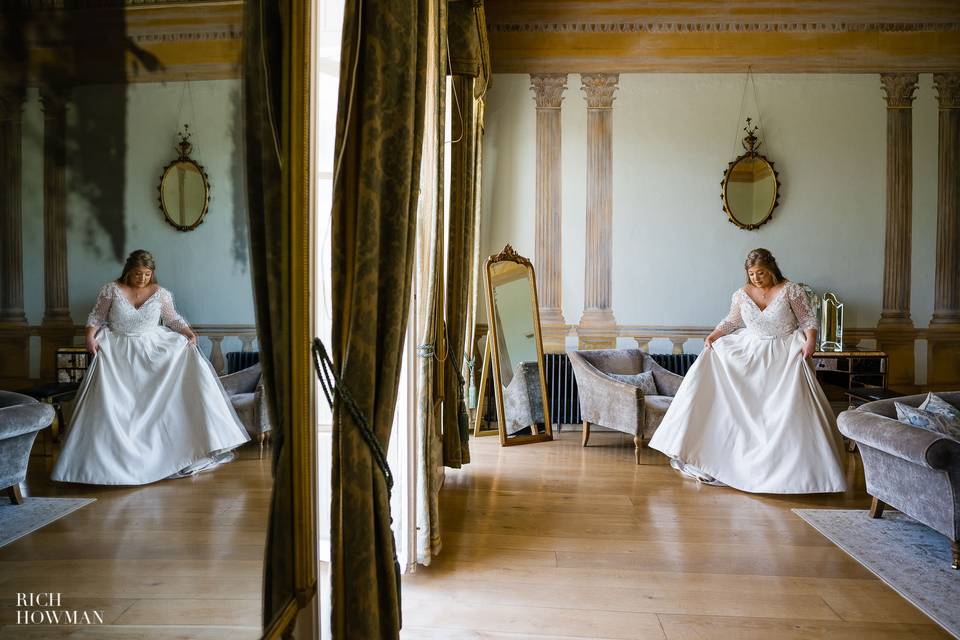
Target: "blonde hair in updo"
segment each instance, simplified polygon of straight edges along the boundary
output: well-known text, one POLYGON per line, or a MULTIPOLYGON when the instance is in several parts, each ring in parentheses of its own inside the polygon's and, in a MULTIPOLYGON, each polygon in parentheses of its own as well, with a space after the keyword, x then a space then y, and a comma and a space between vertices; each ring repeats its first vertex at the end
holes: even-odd
POLYGON ((145 250, 135 250, 128 256, 120 277, 116 281, 121 284, 129 285, 128 279, 130 272, 139 267, 147 268, 151 270, 151 277, 150 284, 157 284, 155 262, 151 253, 145 250))
MULTIPOLYGON (((777 264, 776 259, 768 249, 758 248, 753 250, 748 254, 744 264, 745 271, 747 271, 752 267, 760 266, 769 271, 774 276, 774 285, 778 284, 785 279, 777 264)), ((747 283, 750 284, 749 276, 747 276, 747 283)))

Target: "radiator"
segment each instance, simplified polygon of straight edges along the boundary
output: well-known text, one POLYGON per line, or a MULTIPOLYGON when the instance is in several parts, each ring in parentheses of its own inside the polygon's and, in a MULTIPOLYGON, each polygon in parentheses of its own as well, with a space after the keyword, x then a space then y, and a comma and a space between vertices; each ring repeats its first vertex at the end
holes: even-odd
POLYGON ((684 377, 697 358, 697 354, 685 354, 650 354, 653 359, 661 366, 668 370, 684 377))
POLYGON ((545 354, 545 364, 544 371, 551 416, 551 422, 556 425, 569 424, 577 424, 581 422, 579 399, 576 381, 570 360, 566 354, 545 354))
MULTIPOLYGON (((548 403, 550 408, 551 421, 554 425, 577 424, 582 422, 580 411, 578 390, 575 376, 568 355, 564 353, 544 354, 544 373, 548 403)), ((696 359, 698 354, 650 354, 658 364, 668 370, 679 375, 685 375, 696 359)), ((488 391, 489 401, 486 408, 486 419, 496 423, 496 417, 492 386, 488 391)))
MULTIPOLYGON (((545 354, 545 376, 552 423, 556 425, 569 424, 580 424, 581 420, 577 383, 567 354, 545 354)), ((685 375, 697 358, 697 354, 650 354, 658 364, 668 370, 679 375, 685 375)))
POLYGON ((230 352, 225 355, 226 365, 226 374, 234 373, 259 363, 259 351, 240 352, 230 352))

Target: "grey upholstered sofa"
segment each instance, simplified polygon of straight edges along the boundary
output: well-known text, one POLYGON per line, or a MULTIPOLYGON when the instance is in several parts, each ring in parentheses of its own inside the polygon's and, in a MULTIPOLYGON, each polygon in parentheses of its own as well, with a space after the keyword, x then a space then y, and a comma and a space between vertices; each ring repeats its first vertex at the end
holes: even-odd
POLYGON ((257 363, 240 371, 219 377, 221 382, 230 399, 232 405, 250 436, 258 441, 261 459, 263 452, 263 447, 271 429, 265 395, 261 381, 261 365, 257 363))
POLYGON ((19 505, 23 501, 20 491, 19 485, 25 478, 31 449, 38 432, 50 425, 54 417, 55 411, 52 405, 40 403, 31 397, 16 393, 0 391, 0 488, 5 489, 13 502, 19 505))
POLYGON ((680 386, 683 377, 672 373, 657 364, 649 354, 637 349, 577 351, 569 353, 578 387, 581 415, 583 422, 583 446, 587 446, 591 424, 608 427, 634 436, 635 452, 638 465, 640 458, 640 448, 643 440, 652 436, 680 386), (645 396, 639 387, 610 378, 607 374, 635 374, 648 371, 653 373, 658 394, 645 396))
MULTIPOLYGON (((868 493, 874 498, 870 513, 873 518, 881 517, 885 503, 943 534, 951 541, 953 553, 953 568, 960 568, 960 452, 960 442, 927 430, 904 424, 897 420, 894 400, 884 400, 865 404, 856 409, 842 412, 837 420, 841 432, 856 443, 861 453, 868 493)), ((917 407, 926 399, 926 394, 897 398, 896 401, 917 407)), ((945 392, 937 395, 960 408, 960 392, 945 392)))

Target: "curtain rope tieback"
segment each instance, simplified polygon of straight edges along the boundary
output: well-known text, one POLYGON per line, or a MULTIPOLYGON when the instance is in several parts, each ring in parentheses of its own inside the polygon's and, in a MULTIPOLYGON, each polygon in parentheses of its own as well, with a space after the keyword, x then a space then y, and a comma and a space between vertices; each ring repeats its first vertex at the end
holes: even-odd
POLYGON ((312 346, 313 361, 316 372, 328 404, 332 410, 334 402, 333 396, 338 395, 359 428, 361 435, 369 448, 375 462, 385 478, 388 490, 388 496, 392 491, 394 481, 382 447, 371 427, 347 388, 334 370, 333 364, 320 338, 314 338, 312 346))

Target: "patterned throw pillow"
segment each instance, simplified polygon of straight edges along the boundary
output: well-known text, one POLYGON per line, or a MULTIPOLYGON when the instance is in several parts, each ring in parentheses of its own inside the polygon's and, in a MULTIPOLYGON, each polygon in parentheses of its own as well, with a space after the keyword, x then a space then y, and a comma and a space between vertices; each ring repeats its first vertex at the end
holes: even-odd
POLYGON ((931 392, 919 407, 922 410, 942 416, 949 425, 960 427, 960 410, 945 400, 931 392))
POLYGON ((952 425, 941 415, 898 402, 894 402, 898 420, 912 426, 925 429, 944 436, 960 441, 960 425, 952 425))
POLYGON ((608 374, 611 378, 640 388, 644 395, 658 395, 654 377, 652 372, 644 372, 636 374, 608 374))

